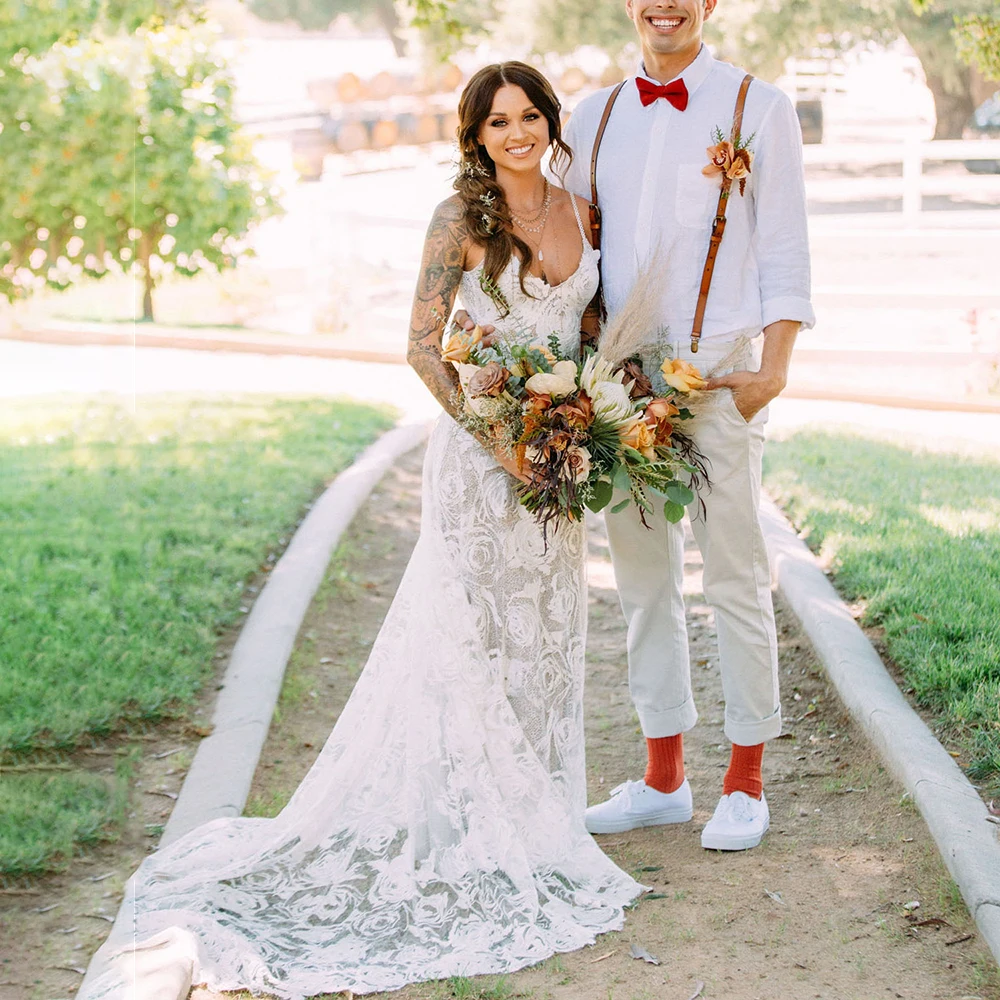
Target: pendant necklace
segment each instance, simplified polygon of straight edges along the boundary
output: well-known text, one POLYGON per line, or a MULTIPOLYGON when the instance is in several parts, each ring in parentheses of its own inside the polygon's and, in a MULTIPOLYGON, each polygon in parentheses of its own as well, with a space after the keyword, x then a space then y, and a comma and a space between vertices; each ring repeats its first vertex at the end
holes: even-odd
MULTIPOLYGON (((526 234, 539 234, 536 249, 539 261, 544 261, 544 256, 540 246, 548 218, 551 204, 551 189, 546 178, 545 183, 545 193, 541 209, 529 220, 522 219, 511 211, 511 220, 526 234)), ((528 238, 529 245, 534 242, 529 236, 528 238)))

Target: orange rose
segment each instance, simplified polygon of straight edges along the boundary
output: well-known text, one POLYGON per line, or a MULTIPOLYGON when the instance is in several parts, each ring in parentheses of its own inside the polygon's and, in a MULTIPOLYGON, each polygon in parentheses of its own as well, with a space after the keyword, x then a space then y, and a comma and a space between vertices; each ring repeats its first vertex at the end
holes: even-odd
POLYGON ((661 372, 666 383, 677 391, 683 393, 687 393, 696 390, 704 389, 707 383, 697 368, 684 360, 667 358, 661 366, 661 372))
POLYGON ((589 396, 581 390, 574 400, 566 402, 555 408, 552 412, 561 416, 570 427, 577 429, 586 429, 593 422, 593 406, 589 396))
POLYGON ((528 412, 537 413, 543 413, 551 407, 552 403, 552 396, 547 393, 534 393, 529 390, 527 393, 528 401, 527 408, 528 412))
POLYGON ((652 431, 654 438, 654 445, 658 446, 669 445, 673 427, 670 417, 679 414, 678 408, 668 400, 660 398, 652 400, 647 406, 645 412, 645 421, 652 431))
POLYGON ((656 420, 667 419, 680 413, 679 409, 669 400, 662 398, 657 398, 652 400, 647 404, 645 412, 649 416, 656 420))
POLYGON ((647 459, 654 460, 656 456, 654 448, 654 433, 642 418, 637 418, 619 429, 619 436, 623 445, 634 449, 644 455, 647 459))
POLYGON ((471 331, 459 330, 452 334, 448 341, 447 347, 441 352, 443 360, 458 363, 463 363, 467 362, 474 348, 482 342, 483 330, 477 325, 471 331))

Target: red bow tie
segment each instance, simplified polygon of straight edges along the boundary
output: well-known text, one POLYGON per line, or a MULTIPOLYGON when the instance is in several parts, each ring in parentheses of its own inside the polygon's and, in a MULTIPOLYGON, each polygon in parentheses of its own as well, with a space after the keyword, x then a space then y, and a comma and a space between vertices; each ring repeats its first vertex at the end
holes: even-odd
POLYGON ((654 84, 642 77, 637 77, 636 82, 641 102, 644 107, 650 105, 659 98, 664 98, 676 108, 682 112, 687 108, 689 94, 683 79, 676 80, 664 86, 654 84))

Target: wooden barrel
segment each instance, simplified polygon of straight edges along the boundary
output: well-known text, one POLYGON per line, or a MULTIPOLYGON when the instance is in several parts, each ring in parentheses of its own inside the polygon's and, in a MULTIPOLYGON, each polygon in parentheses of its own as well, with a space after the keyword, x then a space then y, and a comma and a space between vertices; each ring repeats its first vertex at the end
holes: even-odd
POLYGON ((371 148, 376 149, 383 149, 393 146, 399 141, 400 129, 398 122, 394 119, 384 119, 373 123, 371 130, 371 148))
POLYGON ((367 89, 369 99, 378 101, 385 100, 393 96, 398 91, 397 81, 393 75, 386 71, 382 71, 368 82, 367 89))
POLYGON ((339 100, 344 103, 354 103, 362 99, 365 95, 365 88, 361 80, 356 74, 348 72, 342 75, 338 80, 336 85, 337 93, 339 100))
POLYGON ((355 121, 342 122, 336 132, 335 139, 337 149, 344 154, 369 147, 369 133, 363 122, 355 121))

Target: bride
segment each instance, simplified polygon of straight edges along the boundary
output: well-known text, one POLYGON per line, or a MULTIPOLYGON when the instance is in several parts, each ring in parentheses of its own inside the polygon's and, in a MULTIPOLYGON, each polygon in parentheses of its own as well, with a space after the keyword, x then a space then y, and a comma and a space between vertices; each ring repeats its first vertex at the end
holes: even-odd
MULTIPOLYGON (((438 207, 429 227, 412 314, 408 360, 446 409, 432 433, 424 465, 421 535, 363 673, 320 756, 284 810, 274 819, 223 819, 208 823, 144 861, 128 887, 139 945, 128 948, 85 996, 119 996, 144 947, 171 951, 185 968, 175 995, 185 996, 190 981, 217 990, 243 989, 293 1000, 322 993, 383 991, 428 979, 508 972, 593 942, 597 934, 623 926, 623 906, 644 890, 602 853, 583 827, 586 801, 582 696, 586 621, 584 525, 564 522, 544 546, 541 530, 515 497, 518 470, 512 458, 473 437, 455 421, 457 378, 442 354, 442 333, 458 294, 468 312, 495 326, 498 336, 545 345, 555 333, 565 354, 578 355, 583 315, 598 286, 597 252, 590 247, 576 197, 547 184, 540 163, 550 149, 558 165, 572 155, 560 138, 559 103, 546 79, 526 64, 511 62, 484 68, 469 81, 459 105, 461 163, 453 195, 438 207)), ((136 981, 133 997, 152 996, 136 981)))

